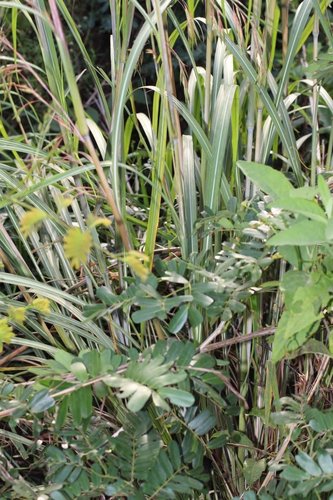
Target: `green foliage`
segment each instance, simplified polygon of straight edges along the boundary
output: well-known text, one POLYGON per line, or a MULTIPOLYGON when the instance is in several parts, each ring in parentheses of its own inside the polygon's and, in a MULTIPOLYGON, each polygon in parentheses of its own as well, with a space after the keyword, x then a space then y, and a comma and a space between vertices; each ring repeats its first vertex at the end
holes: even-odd
POLYGON ((0 2, 2 21, 2 60, 0 140, 0 457, 0 497, 5 499, 138 498, 197 498, 294 499, 332 496, 332 335, 333 219, 332 174, 333 156, 333 107, 329 59, 332 49, 329 1, 258 2, 94 1, 37 0, 33 2, 0 2))
POLYGON ((330 228, 332 219, 331 208, 333 198, 329 192, 323 177, 318 177, 318 186, 312 188, 293 189, 282 173, 267 167, 253 163, 240 162, 239 165, 246 175, 265 192, 271 195, 274 201, 270 202, 269 208, 281 210, 281 214, 271 218, 270 223, 275 230, 276 234, 268 239, 267 244, 278 247, 285 259, 300 269, 287 272, 280 283, 280 288, 285 297, 285 309, 280 319, 274 338, 272 360, 276 362, 282 359, 287 353, 298 349, 314 334, 319 330, 320 323, 324 316, 323 311, 331 308, 332 294, 332 270, 324 263, 316 262, 320 255, 330 255, 330 228), (302 254, 298 247, 306 247, 302 254), (318 204, 317 194, 322 207, 318 204))
MULTIPOLYGON (((199 356, 195 354, 193 343, 168 342, 160 342, 140 353, 133 350, 128 359, 109 350, 100 352, 85 350, 76 357, 58 349, 44 368, 32 369, 38 376, 38 381, 23 398, 28 400, 24 403, 16 397, 8 404, 9 413, 13 415, 12 424, 15 428, 15 416, 33 414, 36 430, 46 420, 55 418, 56 443, 66 442, 65 446, 43 444, 42 449, 47 465, 47 487, 37 479, 31 490, 50 494, 50 498, 74 498, 81 495, 96 499, 98 494, 152 498, 157 495, 161 498, 177 498, 177 493, 188 494, 202 490, 210 475, 204 473, 203 460, 207 451, 202 437, 210 432, 216 424, 216 419, 209 409, 202 411, 194 406, 195 398, 189 386, 204 380, 205 371, 195 371, 197 366, 203 366, 203 359, 207 365, 207 355, 199 356), (106 424, 92 419, 94 401, 105 398, 115 408, 122 425, 115 433, 106 424), (158 422, 163 420, 168 422, 168 433, 158 422), (183 434, 182 427, 188 428, 180 447, 179 440, 183 434), (115 395, 127 403, 116 404, 115 395), (183 413, 187 407, 192 407, 189 413, 183 413), (148 402, 151 396, 154 406, 148 402)), ((207 387, 220 390, 220 382, 212 380, 207 387)), ((24 476, 17 479, 15 472, 11 479, 23 484, 24 476)), ((26 458, 33 453, 32 449, 26 452, 26 458)), ((215 362, 211 359, 210 367, 215 362)))

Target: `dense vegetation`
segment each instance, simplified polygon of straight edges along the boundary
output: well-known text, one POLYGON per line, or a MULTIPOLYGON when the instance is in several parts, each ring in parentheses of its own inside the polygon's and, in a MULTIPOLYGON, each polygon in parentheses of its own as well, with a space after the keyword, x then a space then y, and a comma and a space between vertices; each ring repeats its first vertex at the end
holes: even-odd
POLYGON ((0 226, 0 499, 52 500, 121 498, 136 499, 333 499, 333 341, 332 318, 333 278, 333 92, 331 0, 277 1, 177 0, 80 0, 1 0, 0 226))

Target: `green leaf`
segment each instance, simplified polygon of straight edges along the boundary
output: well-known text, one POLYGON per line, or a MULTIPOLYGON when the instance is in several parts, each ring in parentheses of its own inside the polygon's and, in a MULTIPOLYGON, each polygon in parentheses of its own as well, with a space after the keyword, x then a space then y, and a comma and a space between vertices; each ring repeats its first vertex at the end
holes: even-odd
POLYGON ((253 458, 248 458, 245 462, 243 470, 245 480, 250 485, 248 486, 252 486, 255 482, 259 480, 263 472, 265 471, 266 467, 266 463, 265 459, 258 460, 253 458))
POLYGON ((269 204, 269 208, 280 208, 288 211, 292 213, 299 214, 303 215, 313 220, 321 222, 326 223, 327 219, 325 213, 316 202, 304 199, 298 198, 292 198, 287 198, 279 199, 269 204))
POLYGON ((272 237, 267 242, 267 244, 272 246, 287 245, 294 245, 298 246, 307 245, 312 245, 324 243, 327 241, 326 234, 326 224, 316 221, 304 220, 300 222, 297 222, 287 229, 281 231, 272 237))
POLYGON ((318 462, 324 474, 333 474, 333 461, 331 455, 325 451, 323 451, 318 454, 318 462))
POLYGON ((315 408, 312 408, 311 411, 306 413, 307 418, 309 422, 310 427, 317 432, 325 432, 333 430, 333 411, 321 411, 315 408))
POLYGON ((332 204, 333 199, 330 190, 327 184, 327 183, 322 175, 318 175, 318 186, 319 194, 326 211, 327 217, 331 218, 333 214, 332 215, 333 203, 332 204))
POLYGON ((104 286, 101 287, 96 290, 96 295, 105 305, 110 306, 114 305, 115 303, 119 301, 119 297, 113 293, 112 292, 108 287, 104 286))
POLYGON ((93 408, 92 401, 92 390, 90 386, 89 386, 81 388, 77 392, 78 398, 80 402, 80 409, 82 417, 82 418, 86 419, 91 417, 92 412, 93 408))
POLYGON ((77 360, 71 364, 71 371, 76 378, 81 382, 85 382, 88 378, 88 375, 86 367, 82 361, 77 360))
POLYGON ((192 328, 194 328, 200 325, 203 321, 203 317, 200 311, 193 305, 191 305, 188 312, 188 318, 192 328))
POLYGON ((161 304, 156 301, 157 300, 151 299, 151 305, 145 305, 145 307, 139 310, 134 312, 132 315, 132 319, 135 323, 139 323, 147 321, 152 319, 156 317, 160 317, 161 319, 161 312, 165 318, 166 314, 164 312, 161 308, 161 304))
POLYGON ((31 412, 34 413, 41 413, 47 410, 55 405, 55 400, 49 395, 49 391, 46 389, 37 393, 33 398, 30 403, 31 412))
POLYGON ((208 409, 204 410, 200 413, 192 420, 188 423, 189 428, 193 429, 197 435, 201 436, 207 433, 215 426, 216 422, 216 418, 208 409))
POLYGON ((141 385, 137 384, 137 386, 136 390, 133 395, 129 398, 127 405, 128 409, 133 412, 137 412, 141 410, 147 402, 149 399, 152 393, 151 389, 143 385, 141 385))
POLYGON ((158 392, 161 397, 169 399, 171 402, 177 406, 185 407, 189 407, 193 405, 195 400, 194 401, 194 396, 190 393, 186 391, 178 389, 172 388, 161 388, 158 392))
POLYGON ((238 161, 237 165, 250 180, 264 192, 270 195, 274 200, 276 199, 288 197, 290 193, 294 188, 284 175, 280 172, 268 166, 252 162, 238 161))
POLYGON ((296 460, 299 466, 312 476, 318 476, 322 475, 322 472, 320 468, 309 455, 303 452, 298 452, 300 453, 296 456, 296 460))
POLYGON ((288 481, 293 481, 297 482, 300 481, 304 481, 310 478, 310 475, 306 472, 293 465, 288 465, 279 476, 288 481))
POLYGON ((282 358, 286 353, 300 348, 310 337, 316 330, 318 326, 318 322, 322 317, 321 309, 326 307, 330 299, 331 282, 330 278, 323 273, 316 272, 308 273, 297 271, 289 271, 285 275, 281 284, 281 288, 285 294, 286 307, 282 315, 275 333, 273 344, 272 360, 276 362, 282 358))
POLYGON ((328 241, 332 241, 333 239, 333 218, 330 218, 327 223, 325 234, 326 238, 328 241))
POLYGON ((177 312, 173 317, 169 324, 168 330, 172 333, 175 334, 179 332, 182 328, 186 322, 188 317, 188 305, 182 305, 177 312))

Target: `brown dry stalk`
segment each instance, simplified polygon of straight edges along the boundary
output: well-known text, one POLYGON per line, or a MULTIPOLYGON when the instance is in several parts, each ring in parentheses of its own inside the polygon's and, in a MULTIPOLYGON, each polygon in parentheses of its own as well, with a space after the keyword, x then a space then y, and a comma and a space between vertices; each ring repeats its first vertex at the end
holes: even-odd
POLYGON ((246 342, 259 337, 263 337, 274 334, 276 330, 276 327, 268 327, 261 330, 247 334, 238 336, 215 343, 208 345, 204 345, 200 348, 200 352, 207 352, 230 346, 236 344, 246 342))

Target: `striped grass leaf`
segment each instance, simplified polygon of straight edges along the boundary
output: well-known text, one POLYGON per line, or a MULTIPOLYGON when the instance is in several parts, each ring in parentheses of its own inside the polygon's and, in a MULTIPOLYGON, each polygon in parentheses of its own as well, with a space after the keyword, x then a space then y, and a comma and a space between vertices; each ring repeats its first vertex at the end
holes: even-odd
POLYGON ((193 146, 193 140, 191 136, 185 135, 183 137, 183 176, 182 180, 183 184, 184 210, 185 218, 185 228, 184 228, 186 247, 186 252, 183 258, 189 259, 192 253, 196 254, 198 251, 198 244, 197 233, 195 227, 198 212, 197 203, 197 193, 195 177, 195 162, 193 146))
POLYGON ((251 83, 253 83, 272 120, 272 122, 280 137, 283 145, 288 154, 291 164, 291 166, 300 186, 303 183, 299 160, 297 153, 294 147, 294 143, 291 143, 285 128, 282 123, 277 109, 274 103, 270 97, 266 89, 258 82, 258 75, 245 54, 237 45, 232 42, 228 36, 225 36, 225 42, 231 53, 233 53, 235 58, 241 66, 251 83))
MULTIPOLYGON (((118 157, 118 146, 121 140, 121 135, 123 116, 123 112, 127 98, 128 91, 132 76, 135 70, 136 66, 145 44, 151 34, 156 23, 156 13, 151 15, 145 14, 145 23, 136 37, 125 65, 121 82, 119 82, 120 89, 117 102, 114 109, 112 135, 112 166, 111 170, 112 174, 112 184, 116 202, 119 208, 121 206, 120 197, 121 188, 119 184, 118 157)), ((171 0, 165 0, 161 2, 160 10, 162 14, 167 8, 171 4, 171 0)), ((138 3, 134 2, 135 6, 138 3)))

